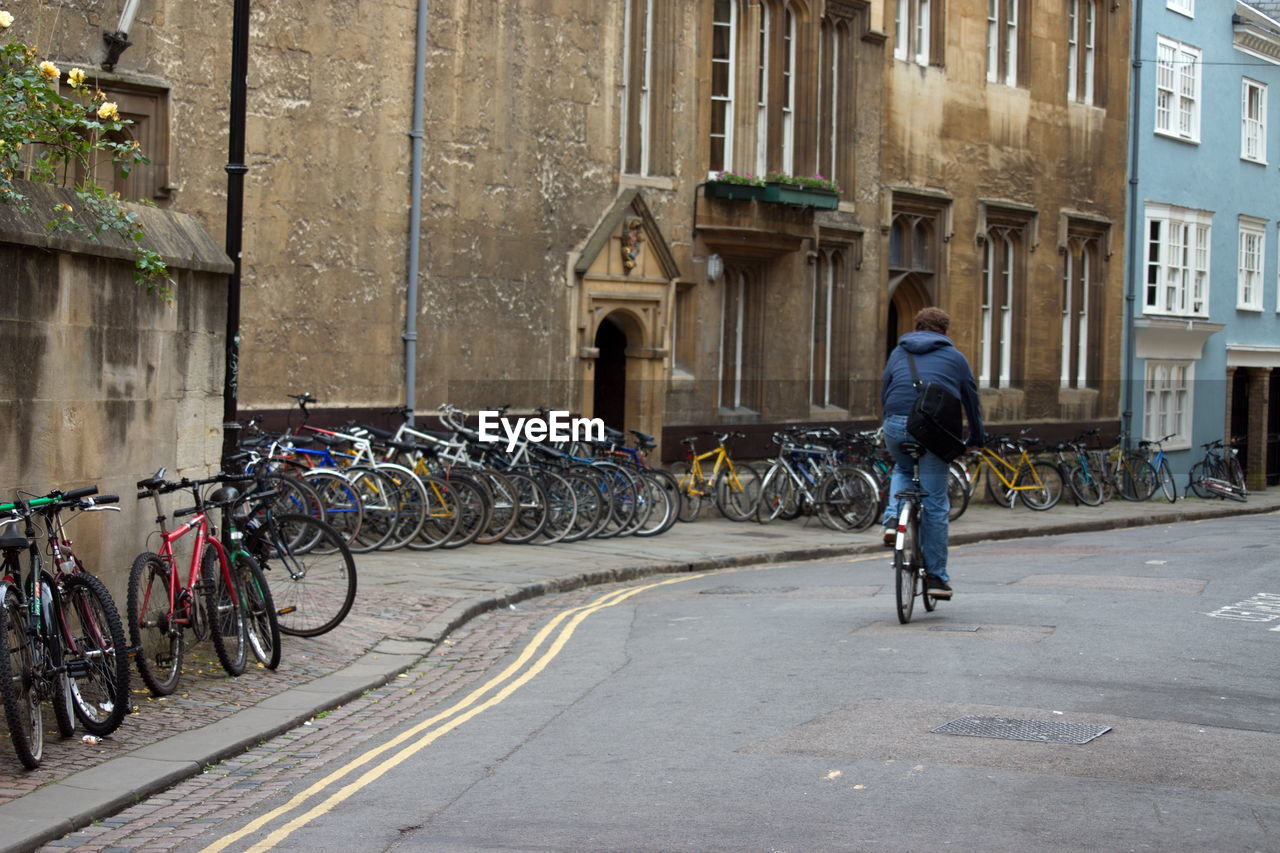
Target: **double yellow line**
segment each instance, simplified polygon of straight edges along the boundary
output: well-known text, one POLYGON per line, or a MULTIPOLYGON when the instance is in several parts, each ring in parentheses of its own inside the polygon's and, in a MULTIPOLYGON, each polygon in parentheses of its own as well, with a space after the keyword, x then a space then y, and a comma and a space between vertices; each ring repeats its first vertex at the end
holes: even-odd
POLYGON ((271 832, 247 849, 251 851, 269 850, 300 828, 324 814, 446 734, 504 700, 539 674, 560 653, 582 621, 599 610, 616 605, 637 594, 658 587, 704 577, 703 573, 681 576, 604 595, 595 601, 560 613, 538 632, 516 659, 499 674, 449 708, 419 723, 376 748, 335 770, 297 794, 287 802, 255 819, 239 830, 204 848, 203 853, 217 853, 317 798, 333 784, 405 743, 412 741, 350 782, 271 832), (555 639, 528 668, 524 668, 538 653, 539 648, 558 630, 555 639))

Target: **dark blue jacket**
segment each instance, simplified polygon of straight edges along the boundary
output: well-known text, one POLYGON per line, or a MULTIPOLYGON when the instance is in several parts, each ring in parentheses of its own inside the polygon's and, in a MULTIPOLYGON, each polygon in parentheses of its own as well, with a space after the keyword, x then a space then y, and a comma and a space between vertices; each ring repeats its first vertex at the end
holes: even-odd
POLYGON ((917 395, 905 350, 909 350, 913 355, 921 383, 935 382, 941 385, 961 400, 968 424, 967 446, 979 446, 985 443, 985 434, 976 383, 967 361, 946 335, 930 331, 912 331, 901 336, 898 345, 891 353, 885 367, 882 386, 881 401, 884 416, 909 414, 917 395))

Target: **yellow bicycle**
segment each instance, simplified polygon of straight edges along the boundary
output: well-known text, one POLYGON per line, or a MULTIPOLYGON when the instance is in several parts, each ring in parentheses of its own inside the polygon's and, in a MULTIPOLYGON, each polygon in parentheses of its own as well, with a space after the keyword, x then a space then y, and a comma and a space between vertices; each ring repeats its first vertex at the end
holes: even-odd
POLYGON ((1015 439, 1007 435, 990 436, 986 446, 966 457, 965 464, 972 482, 985 471, 988 492, 994 501, 1002 505, 1011 507, 1016 499, 1029 508, 1038 511, 1048 510, 1058 502, 1062 495, 1064 482, 1059 468, 1051 462, 1035 459, 1029 451, 1040 440, 1023 436, 1015 439))
POLYGON ((676 477, 681 502, 678 519, 685 522, 696 520, 702 510, 705 500, 714 503, 725 517, 735 521, 744 521, 754 516, 759 496, 761 477, 758 471, 746 463, 734 463, 725 444, 731 438, 743 438, 746 434, 739 432, 727 433, 707 432, 717 440, 717 448, 700 454, 695 449, 697 438, 691 435, 680 442, 688 447, 688 459, 675 462, 668 466, 669 472, 676 477))

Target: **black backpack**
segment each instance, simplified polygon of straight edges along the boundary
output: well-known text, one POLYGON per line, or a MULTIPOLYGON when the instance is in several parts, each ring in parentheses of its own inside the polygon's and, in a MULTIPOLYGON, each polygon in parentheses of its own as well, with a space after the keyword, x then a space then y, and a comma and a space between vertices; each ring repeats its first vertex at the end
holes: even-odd
POLYGON ((949 462, 960 456, 966 450, 962 436, 963 418, 961 401, 940 384, 932 382, 922 384, 918 374, 913 355, 904 349, 917 393, 917 397, 908 415, 907 431, 929 451, 949 462))

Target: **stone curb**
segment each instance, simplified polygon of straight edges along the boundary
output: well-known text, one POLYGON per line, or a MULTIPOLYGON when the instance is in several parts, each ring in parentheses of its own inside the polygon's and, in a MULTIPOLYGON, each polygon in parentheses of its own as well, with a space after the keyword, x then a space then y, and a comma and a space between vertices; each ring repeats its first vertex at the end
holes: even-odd
MULTIPOLYGON (((640 564, 505 587, 492 594, 457 601, 409 637, 386 638, 354 663, 304 685, 294 687, 210 725, 167 738, 45 786, 0 807, 0 853, 31 850, 117 812, 202 772, 204 767, 240 753, 385 684, 422 661, 445 637, 481 614, 547 594, 665 574, 690 573, 761 564, 887 552, 877 542, 784 549, 732 556, 640 564)), ((1229 504, 1220 507, 1124 517, 1101 517, 1095 520, 1049 523, 1037 530, 1016 524, 997 531, 959 532, 951 537, 952 545, 1117 529, 1276 512, 1273 506, 1229 504)))

